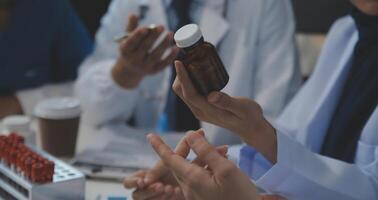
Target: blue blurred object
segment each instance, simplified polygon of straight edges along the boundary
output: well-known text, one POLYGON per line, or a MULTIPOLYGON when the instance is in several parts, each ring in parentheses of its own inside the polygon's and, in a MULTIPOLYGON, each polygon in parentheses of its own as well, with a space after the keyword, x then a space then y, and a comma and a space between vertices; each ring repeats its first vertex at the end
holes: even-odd
POLYGON ((12 9, 9 23, 7 28, 0 35, 0 95, 10 95, 16 91, 44 85, 50 83, 59 83, 76 79, 78 67, 83 60, 92 50, 93 46, 88 33, 75 13, 67 0, 18 0, 12 9))
POLYGON ((127 200, 127 198, 125 197, 108 197, 108 200, 127 200))

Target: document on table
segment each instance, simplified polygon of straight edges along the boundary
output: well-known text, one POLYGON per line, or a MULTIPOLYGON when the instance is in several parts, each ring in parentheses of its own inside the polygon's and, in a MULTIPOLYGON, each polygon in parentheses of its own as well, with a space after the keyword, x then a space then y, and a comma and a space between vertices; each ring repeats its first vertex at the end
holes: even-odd
MULTIPOLYGON (((93 143, 88 145, 86 149, 72 160, 72 164, 80 169, 89 176, 92 176, 98 178, 123 178, 123 176, 139 169, 144 169, 152 167, 159 159, 146 139, 147 131, 129 128, 124 126, 113 126, 109 128, 104 128, 92 137, 96 137, 93 143)), ((173 148, 183 136, 183 134, 173 133, 171 134, 165 134, 161 135, 164 141, 173 148)))

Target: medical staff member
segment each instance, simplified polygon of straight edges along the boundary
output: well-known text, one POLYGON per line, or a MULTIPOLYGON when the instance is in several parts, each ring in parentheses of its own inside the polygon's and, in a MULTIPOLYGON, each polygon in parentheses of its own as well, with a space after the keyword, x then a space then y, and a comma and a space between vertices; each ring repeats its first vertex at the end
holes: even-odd
MULTIPOLYGON (((174 84, 175 91, 190 107, 200 120, 211 121, 232 131, 240 136, 248 145, 240 150, 240 166, 251 178, 255 179, 258 186, 268 192, 280 195, 288 199, 298 199, 315 200, 322 199, 365 200, 378 199, 378 83, 378 1, 364 0, 350 0, 355 6, 350 15, 337 21, 330 32, 313 75, 288 106, 274 125, 269 123, 263 116, 261 107, 255 102, 246 98, 233 98, 224 93, 218 92, 211 93, 207 98, 200 96, 195 90, 181 62, 176 62, 177 77, 174 84)), ((179 165, 184 161, 167 162, 167 157, 177 157, 177 155, 163 150, 155 135, 152 143, 165 161, 167 167, 176 173, 179 165)), ((211 183, 207 180, 202 180, 201 184, 197 182, 190 184, 190 188, 181 188, 184 192, 189 190, 196 195, 200 195, 203 188, 217 187, 216 183, 211 183)), ((187 180, 200 174, 199 170, 187 171, 187 180)), ((217 154, 213 153, 206 156, 208 160, 216 161, 217 154)), ((208 147, 204 143, 197 147, 205 152, 209 152, 208 147)), ((165 179, 156 179, 149 183, 162 181, 165 179)), ((226 168, 230 167, 227 162, 223 162, 226 168)), ((195 140, 203 140, 200 135, 195 140)), ((253 191, 254 187, 248 187, 253 191)), ((218 162, 218 166, 223 164, 218 162)))
POLYGON ((0 119, 8 115, 25 113, 24 114, 31 115, 36 104, 43 99, 55 96, 73 96, 73 91, 72 82, 76 77, 78 68, 83 59, 92 51, 92 44, 89 35, 74 12, 67 0, 0 0, 0 119))
MULTIPOLYGON (((281 115, 273 126, 263 117, 261 107, 255 102, 245 98, 234 98, 219 92, 211 93, 207 99, 198 95, 190 81, 184 68, 179 61, 176 66, 177 76, 174 86, 176 92, 189 104, 198 118, 205 121, 211 121, 232 131, 240 136, 249 145, 242 148, 240 152, 240 168, 255 180, 258 186, 269 192, 281 195, 288 199, 343 199, 347 200, 366 199, 378 199, 378 92, 378 1, 360 0, 350 0, 356 7, 349 16, 345 17, 336 22, 330 32, 313 75, 281 115)), ((196 135, 187 141, 190 146, 205 162, 211 168, 220 168, 227 171, 228 177, 239 176, 241 181, 235 184, 234 179, 221 179, 222 184, 210 182, 218 175, 206 179, 202 170, 177 156, 185 157, 181 150, 174 153, 168 150, 157 135, 148 137, 152 144, 164 161, 164 165, 158 165, 151 170, 137 174, 125 180, 126 187, 138 188, 138 194, 174 196, 170 199, 183 195, 203 198, 220 193, 225 189, 224 185, 245 185, 235 166, 231 166, 227 160, 219 161, 219 154, 214 152, 214 148, 209 146, 201 135, 196 135), (172 173, 179 174, 179 179, 175 181, 164 179, 172 173), (186 168, 186 174, 180 173, 182 168, 186 168), (176 187, 179 182, 181 187, 176 187), (201 187, 189 187, 199 185, 201 187)), ((236 195, 255 190, 253 185, 243 192, 234 187, 235 200, 240 198, 236 195)))
MULTIPOLYGON (((171 90, 171 85, 175 76, 172 67, 168 67, 176 57, 178 49, 174 46, 170 55, 165 59, 161 59, 163 52, 171 47, 173 34, 170 32, 158 49, 152 52, 147 52, 164 27, 173 31, 186 24, 193 22, 199 24, 206 39, 218 47, 219 52, 231 78, 224 91, 236 96, 245 96, 256 99, 264 107, 267 118, 275 118, 296 90, 300 83, 300 77, 296 59, 294 40, 294 24, 290 0, 243 0, 239 1, 221 0, 151 0, 147 1, 127 0, 114 0, 111 4, 109 11, 102 20, 102 25, 96 36, 96 50, 85 62, 81 68, 81 73, 77 85, 77 94, 81 99, 85 123, 95 127, 116 123, 123 124, 128 120, 132 119, 136 127, 153 130, 158 127, 162 132, 169 131, 184 131, 198 128, 199 124, 194 118, 189 110, 171 90), (139 20, 134 16, 129 17, 128 27, 129 37, 119 45, 114 42, 114 37, 125 31, 125 21, 131 13, 139 15, 139 20), (151 24, 160 25, 157 32, 148 34, 145 27, 151 24)), ((213 143, 224 143, 241 142, 224 129, 208 124, 202 124, 209 135, 213 134, 213 143)))

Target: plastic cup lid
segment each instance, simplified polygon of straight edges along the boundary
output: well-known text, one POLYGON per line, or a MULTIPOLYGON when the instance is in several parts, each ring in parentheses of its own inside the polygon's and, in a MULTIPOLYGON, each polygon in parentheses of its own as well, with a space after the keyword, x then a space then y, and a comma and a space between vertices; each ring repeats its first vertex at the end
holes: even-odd
POLYGON ((203 37, 202 34, 202 33, 198 25, 194 24, 189 24, 184 26, 177 31, 174 36, 174 41, 175 39, 176 45, 180 48, 184 48, 189 47, 193 45, 197 42, 203 37))
POLYGON ((2 124, 5 128, 10 130, 11 131, 22 131, 29 130, 31 121, 30 117, 23 115, 13 115, 7 117, 2 120, 2 124))
POLYGON ((48 119, 68 119, 76 117, 79 117, 81 113, 80 104, 79 100, 76 99, 71 97, 62 97, 60 98, 55 98, 47 99, 37 104, 37 105, 34 110, 34 115, 37 117, 48 119))

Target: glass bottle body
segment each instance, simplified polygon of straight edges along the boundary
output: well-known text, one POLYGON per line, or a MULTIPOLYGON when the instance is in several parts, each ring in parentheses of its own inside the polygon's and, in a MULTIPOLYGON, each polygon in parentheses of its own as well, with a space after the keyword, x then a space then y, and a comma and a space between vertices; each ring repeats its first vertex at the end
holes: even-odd
POLYGON ((206 42, 202 39, 195 44, 189 47, 182 49, 182 54, 180 59, 183 63, 195 88, 201 95, 206 96, 213 91, 220 91, 225 87, 229 80, 229 76, 217 52, 215 47, 210 43, 206 42))

